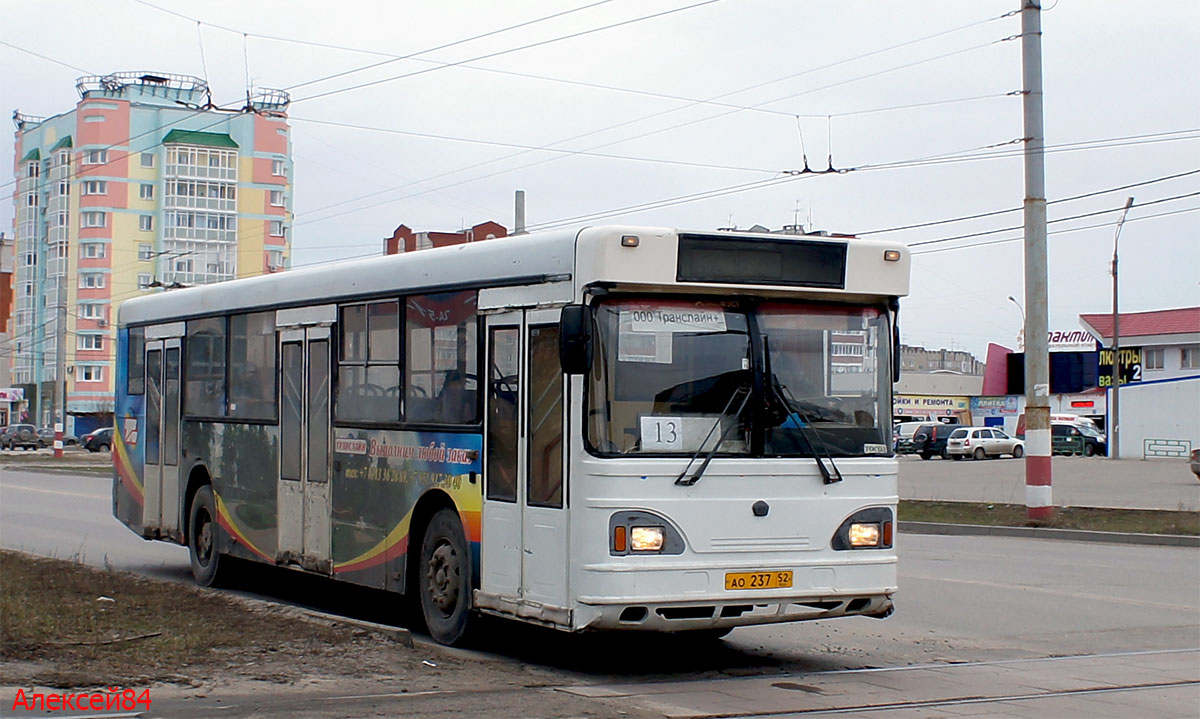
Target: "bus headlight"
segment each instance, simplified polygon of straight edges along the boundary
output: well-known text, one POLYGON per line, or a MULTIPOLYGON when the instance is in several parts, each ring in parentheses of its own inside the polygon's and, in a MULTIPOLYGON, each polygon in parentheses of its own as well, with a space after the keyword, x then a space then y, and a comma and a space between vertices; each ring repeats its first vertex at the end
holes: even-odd
POLYGON ((662 527, 632 527, 630 531, 630 549, 633 551, 661 551, 664 544, 664 533, 662 527))
POLYGON ((875 523, 855 523, 850 525, 848 536, 852 547, 874 547, 879 545, 881 533, 879 524, 875 523))

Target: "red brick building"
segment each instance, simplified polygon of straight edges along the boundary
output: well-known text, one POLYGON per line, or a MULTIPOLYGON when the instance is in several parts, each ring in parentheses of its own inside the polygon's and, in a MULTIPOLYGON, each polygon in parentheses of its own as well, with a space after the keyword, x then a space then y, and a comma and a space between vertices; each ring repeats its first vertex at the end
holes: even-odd
POLYGON ((398 226, 391 237, 385 238, 384 254, 390 255, 426 249, 506 237, 508 233, 505 227, 493 221, 487 221, 460 232, 416 232, 402 224, 398 226))

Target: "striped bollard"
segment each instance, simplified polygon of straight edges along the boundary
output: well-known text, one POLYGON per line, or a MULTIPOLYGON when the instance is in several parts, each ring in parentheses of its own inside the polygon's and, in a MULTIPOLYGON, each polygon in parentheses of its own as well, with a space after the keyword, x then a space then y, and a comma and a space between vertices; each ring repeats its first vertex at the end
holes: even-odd
POLYGON ((1025 465, 1027 519, 1047 522, 1053 515, 1051 473, 1052 439, 1050 425, 1050 407, 1032 407, 1026 406, 1025 448, 1026 452, 1025 465))
POLYGON ((55 458, 63 458, 63 424, 60 422, 56 422, 54 426, 54 454, 55 458))

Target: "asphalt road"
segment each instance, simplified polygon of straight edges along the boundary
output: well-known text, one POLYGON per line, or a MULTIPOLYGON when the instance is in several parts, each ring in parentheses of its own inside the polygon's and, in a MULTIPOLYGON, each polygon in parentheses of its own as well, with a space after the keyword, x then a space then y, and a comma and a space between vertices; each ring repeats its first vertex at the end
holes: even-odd
MULTIPOLYGON (((1137 509, 1200 510, 1200 483, 1183 459, 1156 459, 1150 460, 1071 457, 1054 457, 1052 461, 1052 495, 1055 506, 1117 507, 1137 509)), ((952 461, 935 458, 924 460, 915 455, 900 456, 899 493, 901 499, 970 501, 1025 504, 1024 459, 1001 459, 952 461)))
MULTIPOLYGON (((1089 706, 1072 692, 1124 685, 1112 677, 1128 673, 1173 677, 1128 690, 1138 695, 1125 715, 1188 716, 1171 708, 1200 704, 1200 555, 1195 548, 1099 544, 1014 538, 904 535, 897 540, 901 558, 897 614, 885 621, 858 618, 740 629, 707 650, 665 656, 659 647, 640 652, 594 652, 576 638, 534 628, 504 626, 482 648, 481 661, 524 662, 561 677, 563 691, 587 694, 582 686, 626 693, 637 706, 654 711, 669 694, 676 714, 699 716, 731 712, 718 701, 704 703, 697 697, 728 695, 731 677, 761 677, 801 687, 821 686, 832 677, 851 677, 860 691, 839 690, 859 699, 868 687, 890 686, 899 698, 902 685, 932 691, 936 697, 981 695, 969 672, 933 676, 914 671, 922 667, 1025 667, 1032 677, 1054 672, 1035 663, 1054 657, 1078 654, 1093 660, 1084 666, 1061 664, 1066 692, 1020 700, 1021 682, 998 694, 990 707, 972 707, 982 715, 1101 714, 1052 708, 1089 706), (893 681, 864 671, 905 669, 914 670, 893 681), (1154 658, 1115 670, 1112 663, 1126 656, 1154 658)), ((109 478, 9 470, 0 475, 0 546, 175 579, 188 576, 186 549, 139 539, 111 517, 109 478)), ((286 601, 330 592, 297 591, 275 576, 245 591, 286 601)), ((780 711, 777 694, 765 690, 736 704, 741 717, 780 711)), ((904 462, 905 473, 928 464, 961 474, 1006 464, 1012 461, 938 463, 915 460, 904 462)), ((883 697, 880 716, 951 716, 912 708, 883 697)), ((369 603, 329 600, 325 609, 374 620, 369 603)), ((380 697, 360 699, 363 715, 375 715, 380 697)), ((320 716, 337 716, 353 704, 342 702, 320 716)))

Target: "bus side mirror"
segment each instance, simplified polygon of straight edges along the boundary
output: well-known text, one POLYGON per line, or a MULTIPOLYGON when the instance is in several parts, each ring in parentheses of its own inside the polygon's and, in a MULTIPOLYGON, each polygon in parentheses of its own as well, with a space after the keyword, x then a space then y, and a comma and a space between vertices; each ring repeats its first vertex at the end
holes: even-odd
POLYGON ((583 304, 572 304, 564 307, 561 312, 559 327, 560 335, 559 353, 562 370, 568 374, 584 374, 589 371, 592 357, 592 325, 589 309, 583 304))

